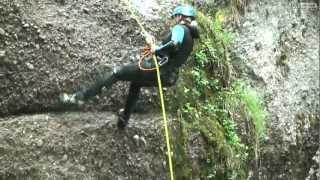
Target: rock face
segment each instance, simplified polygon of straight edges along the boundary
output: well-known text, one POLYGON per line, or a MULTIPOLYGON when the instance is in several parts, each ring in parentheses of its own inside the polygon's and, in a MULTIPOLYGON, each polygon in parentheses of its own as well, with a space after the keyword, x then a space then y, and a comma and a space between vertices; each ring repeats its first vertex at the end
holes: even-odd
MULTIPOLYGON (((316 167, 319 171, 319 165, 316 165, 316 152, 319 151, 319 108, 319 18, 318 5, 314 0, 308 3, 304 3, 299 1, 253 1, 249 3, 246 14, 243 18, 239 29, 236 36, 236 41, 232 50, 236 57, 234 61, 235 67, 243 73, 245 77, 251 80, 254 87, 264 95, 267 109, 269 111, 268 126, 268 136, 265 141, 261 151, 260 178, 265 179, 304 179, 309 176, 316 179, 315 170, 313 175, 308 174, 310 169, 316 167)), ((318 173, 317 178, 320 178, 318 173)))
MULTIPOLYGON (((16 0, 12 1, 0 1, 0 77, 1 81, 0 88, 0 116, 16 113, 27 112, 39 112, 57 108, 57 98, 60 92, 71 92, 82 87, 86 83, 90 83, 90 78, 95 78, 100 71, 106 66, 110 69, 114 66, 135 61, 144 42, 138 25, 130 15, 128 8, 123 1, 56 1, 44 0, 25 2, 16 0)), ((119 85, 116 93, 109 93, 108 99, 97 99, 94 109, 110 108, 122 103, 125 90, 119 85)), ((152 27, 152 32, 158 33, 161 27, 153 25, 162 21, 157 15, 153 20, 152 15, 148 12, 146 20, 152 23, 147 26, 147 30, 152 27)), ((153 11, 167 13, 160 8, 163 6, 157 6, 153 11)), ((140 6, 144 2, 135 2, 140 6)))
MULTIPOLYGON (((110 70, 110 67, 132 62, 137 60, 137 55, 144 42, 141 31, 123 1, 84 1, 44 0, 28 1, 12 0, 14 1, 0 1, 0 118, 0 179, 64 179, 167 179, 165 148, 163 142, 161 122, 157 115, 133 118, 137 119, 138 125, 132 121, 130 130, 122 132, 115 127, 116 117, 113 113, 83 113, 24 115, 9 118, 8 115, 24 113, 40 113, 44 111, 59 110, 57 98, 61 92, 71 92, 84 85, 90 84, 103 70, 110 70)), ((97 110, 101 109, 114 110, 122 106, 126 93, 126 84, 120 82, 111 89, 101 96, 93 99, 83 110, 97 110)), ((158 15, 154 16, 143 1, 134 1, 134 6, 146 8, 139 11, 145 18, 146 29, 156 34, 165 28, 156 24, 164 24, 162 17, 167 17, 168 13, 163 7, 167 1, 156 2, 158 5, 151 10, 158 15)), ((143 96, 142 100, 148 100, 149 96, 143 96)))
POLYGON ((133 121, 127 131, 118 131, 115 127, 115 115, 108 113, 72 113, 52 114, 47 114, 23 116, 7 118, 4 122, 0 122, 0 150, 1 154, 0 165, 0 179, 111 179, 167 179, 166 159, 164 142, 161 146, 158 144, 164 140, 161 134, 162 129, 157 122, 161 121, 161 116, 157 117, 139 116, 147 121, 135 123, 133 121))
MULTIPOLYGON (((122 1, 114 0, 95 1, 77 0, 43 0, 25 1, 15 0, 9 1, 5 0, 0 2, 0 116, 5 117, 0 120, 0 179, 14 179, 28 177, 35 179, 67 178, 72 179, 129 179, 166 179, 167 175, 163 146, 158 145, 163 142, 159 119, 152 118, 158 122, 148 122, 150 118, 141 116, 135 118, 146 120, 134 125, 125 133, 118 133, 113 126, 115 117, 112 113, 93 114, 89 113, 48 114, 14 117, 9 118, 4 116, 20 113, 56 110, 57 98, 60 92, 71 92, 94 79, 101 71, 117 65, 136 61, 139 48, 143 46, 143 40, 137 23, 129 15, 128 7, 122 1), (153 128, 148 123, 156 125, 153 128)), ((316 8, 320 5, 311 0, 309 5, 296 0, 261 0, 250 2, 236 32, 236 40, 232 47, 233 65, 242 77, 250 80, 253 86, 263 94, 269 115, 267 123, 268 133, 261 146, 259 160, 259 165, 251 179, 288 179, 297 180, 304 179, 311 180, 320 178, 319 169, 320 156, 319 141, 319 31, 319 13, 316 8)), ((172 5, 171 1, 152 1, 135 0, 134 5, 139 8, 137 12, 145 17, 143 22, 147 29, 160 35, 164 22, 172 5)), ((126 84, 121 83, 112 88, 104 98, 97 98, 83 109, 101 109, 114 110, 123 104, 126 84)), ((221 5, 225 6, 225 1, 221 1, 221 5)))

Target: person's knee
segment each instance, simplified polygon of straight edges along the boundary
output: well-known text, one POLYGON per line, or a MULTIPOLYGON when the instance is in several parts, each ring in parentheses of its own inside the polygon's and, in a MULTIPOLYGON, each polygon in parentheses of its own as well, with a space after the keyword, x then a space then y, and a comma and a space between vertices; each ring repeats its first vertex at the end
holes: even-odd
POLYGON ((124 66, 118 66, 114 67, 113 71, 113 75, 119 80, 128 81, 132 81, 139 76, 139 71, 135 65, 126 65, 124 66))
POLYGON ((123 71, 121 67, 117 66, 115 66, 112 70, 112 76, 113 76, 118 79, 119 79, 120 76, 121 78, 122 71, 123 71))

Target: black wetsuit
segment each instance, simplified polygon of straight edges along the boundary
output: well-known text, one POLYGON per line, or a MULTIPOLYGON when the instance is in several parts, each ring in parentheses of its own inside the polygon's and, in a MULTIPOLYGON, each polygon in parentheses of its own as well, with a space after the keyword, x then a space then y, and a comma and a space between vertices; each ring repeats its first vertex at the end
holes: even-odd
MULTIPOLYGON (((95 84, 84 91, 80 92, 84 99, 88 99, 89 97, 94 96, 100 92, 103 86, 107 88, 113 84, 118 81, 131 81, 130 88, 125 107, 124 111, 121 118, 127 122, 129 119, 134 106, 139 97, 141 87, 157 86, 157 77, 156 70, 152 71, 144 71, 139 69, 138 64, 129 64, 131 65, 126 65, 119 68, 114 71, 111 76, 101 78, 94 83, 95 84)), ((183 28, 184 34, 182 43, 178 44, 171 43, 172 39, 172 33, 171 31, 162 43, 163 46, 159 49, 157 49, 156 54, 159 57, 168 57, 168 62, 160 67, 160 73, 163 86, 170 86, 174 85, 178 77, 178 69, 181 65, 185 63, 193 48, 194 40, 196 38, 198 38, 198 30, 194 28, 184 25, 179 25, 183 28)))

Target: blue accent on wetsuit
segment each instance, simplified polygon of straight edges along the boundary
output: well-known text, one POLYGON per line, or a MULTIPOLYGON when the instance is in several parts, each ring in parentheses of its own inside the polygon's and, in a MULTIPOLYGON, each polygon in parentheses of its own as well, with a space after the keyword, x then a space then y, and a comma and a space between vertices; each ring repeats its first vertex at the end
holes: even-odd
POLYGON ((172 35, 171 40, 174 41, 175 44, 182 44, 184 36, 184 27, 183 29, 182 25, 179 25, 179 24, 175 26, 174 27, 172 30, 172 35))
POLYGON ((184 36, 185 34, 183 26, 179 24, 174 26, 171 32, 172 33, 170 41, 161 46, 156 48, 156 53, 157 53, 165 49, 172 48, 176 48, 183 43, 184 36))

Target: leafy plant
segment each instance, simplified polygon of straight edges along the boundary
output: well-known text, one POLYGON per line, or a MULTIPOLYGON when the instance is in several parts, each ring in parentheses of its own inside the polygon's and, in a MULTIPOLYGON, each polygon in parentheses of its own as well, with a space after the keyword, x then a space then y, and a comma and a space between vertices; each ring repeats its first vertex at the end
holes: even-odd
POLYGON ((230 63, 228 52, 228 47, 232 42, 234 35, 228 32, 224 29, 223 24, 225 13, 224 11, 219 11, 214 14, 205 15, 200 12, 198 14, 198 22, 202 29, 202 33, 194 54, 190 62, 181 72, 182 81, 168 95, 168 99, 169 109, 174 113, 178 112, 177 114, 181 123, 181 134, 176 141, 181 143, 175 144, 175 149, 179 150, 179 155, 174 156, 179 160, 175 167, 182 172, 188 172, 188 176, 181 175, 181 177, 190 177, 192 174, 191 167, 182 162, 181 153, 187 158, 188 147, 188 142, 192 135, 199 133, 206 143, 207 156, 205 165, 201 169, 200 176, 204 179, 244 179, 247 177, 248 159, 251 150, 255 148, 255 154, 257 154, 256 142, 258 138, 264 134, 264 120, 266 115, 263 109, 262 101, 252 88, 248 88, 247 84, 240 81, 231 82, 232 67, 230 63), (250 120, 255 136, 250 140, 243 141, 240 135, 239 123, 248 119, 250 120))

